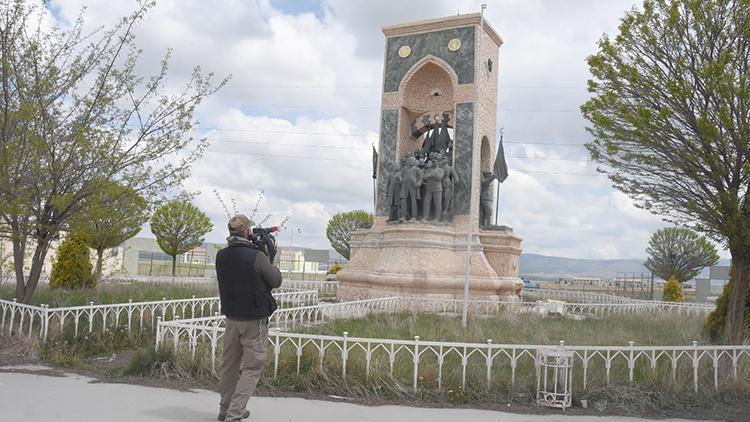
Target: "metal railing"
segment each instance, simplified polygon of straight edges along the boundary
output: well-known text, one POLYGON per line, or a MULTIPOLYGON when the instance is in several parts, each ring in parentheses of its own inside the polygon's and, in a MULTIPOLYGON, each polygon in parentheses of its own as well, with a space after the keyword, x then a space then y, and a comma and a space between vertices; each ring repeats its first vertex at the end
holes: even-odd
MULTIPOLYGON (((572 375, 577 389, 585 390, 592 385, 628 384, 641 380, 651 382, 660 380, 673 385, 691 386, 696 393, 702 385, 718 391, 724 382, 750 382, 750 346, 705 346, 696 344, 680 346, 636 346, 632 341, 626 346, 569 346, 562 342, 556 345, 494 344, 492 340, 482 343, 424 341, 417 336, 410 340, 349 337, 347 332, 339 336, 284 332, 272 330, 269 335, 269 353, 272 357, 274 377, 278 376, 280 365, 301 372, 303 367, 340 370, 343 377, 353 370, 368 380, 374 370, 394 376, 394 366, 399 366, 401 378, 408 372, 412 388, 419 389, 423 374, 432 374, 436 379, 428 386, 442 389, 446 384, 445 374, 453 374, 450 382, 459 382, 464 387, 470 381, 488 387, 510 385, 512 390, 518 380, 518 373, 539 375, 539 358, 542 351, 552 348, 572 353, 573 357, 572 375)), ((219 343, 224 331, 223 318, 201 318, 194 320, 160 321, 157 326, 156 347, 188 348, 193 356, 204 343, 208 345, 212 366, 215 370, 219 343)), ((387 307, 392 298, 379 302, 387 307)))
MULTIPOLYGON (((51 308, 44 304, 38 306, 22 304, 15 301, 0 300, 0 333, 21 333, 31 337, 36 330, 42 340, 46 341, 52 329, 54 335, 64 333, 66 326, 73 326, 71 335, 77 336, 82 332, 90 333, 97 329, 103 332, 125 326, 130 333, 134 328, 154 327, 157 319, 166 320, 177 318, 188 318, 192 319, 209 316, 215 316, 221 306, 219 297, 198 298, 194 296, 187 299, 163 299, 159 301, 134 302, 130 299, 127 303, 109 304, 95 304, 91 301, 88 305, 51 308)), ((318 290, 279 289, 273 293, 281 310, 287 307, 298 308, 302 306, 319 303, 318 290)))
MULTIPOLYGON (((16 285, 16 278, 15 273, 6 271, 0 274, 0 285, 5 284, 9 284, 16 285)), ((44 284, 49 284, 50 279, 50 275, 43 272, 40 276, 39 283, 44 284)))
POLYGON ((337 294, 338 281, 323 281, 301 280, 291 280, 285 279, 282 284, 284 287, 302 289, 307 290, 314 289, 318 290, 320 296, 322 297, 335 298, 337 294))
POLYGON ((522 294, 525 299, 538 300, 550 299, 559 300, 571 300, 581 303, 612 304, 635 305, 641 305, 646 308, 658 308, 680 310, 687 312, 702 313, 707 313, 715 310, 715 304, 692 303, 680 302, 669 302, 634 299, 601 293, 594 293, 564 290, 546 289, 524 289, 522 294))

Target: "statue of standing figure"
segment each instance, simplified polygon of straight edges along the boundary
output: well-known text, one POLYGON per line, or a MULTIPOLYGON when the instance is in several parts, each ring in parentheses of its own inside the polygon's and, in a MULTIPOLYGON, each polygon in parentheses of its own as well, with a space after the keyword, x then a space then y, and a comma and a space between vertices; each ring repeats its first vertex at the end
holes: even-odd
POLYGON ((388 221, 402 220, 401 209, 401 189, 403 178, 403 171, 401 163, 397 163, 393 173, 389 174, 386 197, 389 205, 389 216, 388 221))
MULTIPOLYGON (((439 130, 436 124, 431 134, 428 130, 424 136, 424 140, 420 152, 424 155, 428 155, 432 150, 434 145, 434 141, 438 138, 434 134, 439 130)), ((424 115, 422 121, 424 126, 428 128, 433 127, 430 121, 430 115, 424 115)))
POLYGON ((440 162, 440 166, 444 171, 444 175, 442 181, 442 213, 443 211, 442 220, 445 221, 450 221, 453 216, 453 194, 456 183, 458 183, 458 176, 456 172, 450 164, 450 162, 447 156, 443 156, 440 162))
MULTIPOLYGON (((445 112, 442 115, 442 121, 439 135, 433 145, 434 151, 444 154, 452 149, 452 141, 449 134, 448 129, 448 123, 450 120, 449 113, 445 112)), ((435 121, 437 131, 437 116, 435 121)))
POLYGON ((480 226, 485 227, 491 225, 491 218, 493 207, 493 200, 492 183, 495 178, 492 172, 482 172, 481 184, 480 203, 481 208, 480 211, 480 226))
POLYGON ((401 206, 401 215, 400 220, 404 221, 408 215, 412 221, 418 220, 418 201, 420 198, 420 188, 423 182, 423 176, 422 171, 418 166, 417 160, 413 156, 409 156, 406 161, 406 165, 403 171, 403 175, 400 194, 401 206))
POLYGON ((424 136, 424 140, 420 151, 422 155, 427 156, 430 154, 435 152, 443 154, 448 153, 452 150, 452 141, 448 129, 448 124, 450 120, 449 113, 445 112, 442 115, 442 122, 438 121, 438 115, 434 115, 434 123, 431 123, 429 115, 423 116, 422 121, 424 127, 430 128, 424 136))
POLYGON ((434 211, 434 222, 438 222, 442 215, 442 203, 443 189, 442 182, 445 171, 437 164, 442 156, 438 153, 434 153, 430 155, 425 168, 423 177, 426 188, 426 192, 423 204, 423 221, 428 221, 431 215, 430 210, 434 211))

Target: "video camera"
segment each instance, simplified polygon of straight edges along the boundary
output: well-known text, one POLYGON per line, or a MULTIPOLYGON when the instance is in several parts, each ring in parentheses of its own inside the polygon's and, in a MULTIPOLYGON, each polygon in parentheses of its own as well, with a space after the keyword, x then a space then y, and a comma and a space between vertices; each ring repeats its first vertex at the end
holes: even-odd
POLYGON ((252 233, 250 237, 250 241, 260 250, 263 251, 272 252, 267 250, 268 245, 270 240, 272 246, 275 250, 275 238, 271 233, 277 232, 280 229, 276 226, 268 227, 269 228, 256 227, 252 229, 252 233))

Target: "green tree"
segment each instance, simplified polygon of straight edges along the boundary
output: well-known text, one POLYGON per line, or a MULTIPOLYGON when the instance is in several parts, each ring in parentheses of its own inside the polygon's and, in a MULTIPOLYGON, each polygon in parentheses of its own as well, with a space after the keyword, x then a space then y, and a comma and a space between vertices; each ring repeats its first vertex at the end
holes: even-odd
POLYGON ((148 202, 133 189, 125 187, 114 181, 102 181, 102 186, 88 199, 91 203, 85 207, 85 211, 73 219, 72 224, 79 232, 86 233, 87 245, 97 253, 97 259, 95 269, 95 280, 97 284, 101 279, 104 251, 118 246, 127 240, 138 234, 143 224, 148 221, 148 202))
POLYGON ((598 170, 608 175, 614 187, 630 196, 635 204, 677 224, 692 228, 727 246, 732 256, 733 287, 727 308, 726 342, 736 344, 742 342, 742 324, 750 267, 750 151, 750 125, 747 117, 750 113, 750 58, 750 2, 739 0, 645 0, 642 8, 627 12, 621 22, 618 35, 612 39, 605 35, 600 39, 597 53, 587 59, 593 77, 588 83, 591 99, 582 106, 582 112, 592 125, 588 128, 594 139, 587 147, 593 160, 600 164, 598 170))
POLYGON ((205 139, 196 141, 190 137, 196 123, 193 117, 197 105, 224 83, 214 84, 212 76, 196 68, 183 88, 167 85, 169 52, 153 76, 136 73, 140 51, 135 42, 135 30, 144 19, 153 1, 137 0, 134 12, 111 27, 103 27, 91 33, 84 31, 83 14, 65 28, 42 25, 43 20, 58 22, 42 1, 8 0, 0 5, 0 170, 0 224, 8 229, 7 235, 12 243, 17 301, 28 303, 35 292, 51 242, 64 230, 69 230, 72 218, 85 212, 91 198, 101 186, 100 179, 111 180, 136 191, 150 203, 159 201, 169 189, 178 187, 189 174, 190 165, 200 156, 206 145, 205 139))
POLYGON ((51 273, 50 284, 50 288, 63 288, 67 289, 86 288, 94 287, 95 283, 90 257, 90 250, 87 244, 87 240, 85 235, 79 233, 73 232, 66 237, 61 243, 57 251, 56 258, 53 264, 51 273))
POLYGON ((168 255, 172 256, 172 276, 176 275, 176 257, 203 243, 205 235, 212 230, 213 226, 209 218, 200 210, 188 201, 174 200, 164 204, 157 209, 151 219, 151 231, 156 237, 158 245, 168 255))
MULTIPOLYGON (((723 336, 725 327, 729 297, 732 290, 731 281, 724 286, 722 293, 716 300, 716 308, 710 313, 704 326, 704 332, 711 340, 716 342, 720 341, 723 336)), ((744 330, 746 335, 750 336, 750 295, 748 295, 745 303, 744 330)))
POLYGON ((676 276, 671 276, 668 280, 664 288, 662 295, 662 301, 671 302, 683 302, 683 290, 679 281, 676 276))
POLYGON ((363 210, 353 210, 355 211, 342 212, 335 215, 329 220, 326 231, 327 236, 333 249, 346 258, 350 258, 350 242, 352 232, 358 229, 371 227, 373 223, 373 215, 363 210))
POLYGON ((652 235, 646 250, 648 257, 644 265, 648 269, 655 275, 664 280, 674 278, 680 283, 688 281, 698 275, 703 268, 717 264, 719 257, 716 249, 705 236, 701 236, 689 229, 681 227, 670 227, 659 230, 652 235))

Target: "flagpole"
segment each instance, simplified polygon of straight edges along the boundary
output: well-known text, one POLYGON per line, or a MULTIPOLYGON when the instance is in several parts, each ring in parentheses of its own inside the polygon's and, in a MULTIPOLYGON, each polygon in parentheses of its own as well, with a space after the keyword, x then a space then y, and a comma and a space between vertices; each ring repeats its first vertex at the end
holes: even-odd
MULTIPOLYGON (((478 126, 479 84, 479 77, 475 77, 475 84, 476 84, 473 115, 474 113, 472 148, 472 161, 470 187, 471 197, 467 232, 466 267, 464 281, 464 297, 462 315, 462 326, 465 330, 467 326, 467 316, 469 285, 469 277, 471 270, 471 263, 472 247, 474 232, 474 225, 476 210, 476 205, 475 196, 477 187, 475 182, 474 173, 478 163, 478 154, 476 154, 475 148, 479 134, 478 126)), ((477 72, 481 72, 482 62, 482 44, 484 29, 483 31, 484 20, 483 15, 486 4, 481 4, 480 23, 479 46, 477 72)))

